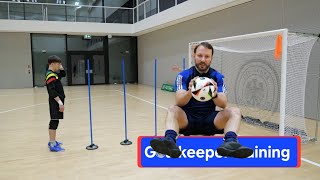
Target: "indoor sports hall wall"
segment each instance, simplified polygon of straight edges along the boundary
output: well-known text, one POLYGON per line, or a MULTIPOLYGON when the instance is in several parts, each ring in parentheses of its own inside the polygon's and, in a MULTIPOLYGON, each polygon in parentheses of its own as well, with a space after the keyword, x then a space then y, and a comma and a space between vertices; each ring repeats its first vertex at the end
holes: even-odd
MULTIPOLYGON (((170 66, 178 62, 182 62, 183 57, 187 58, 188 48, 188 43, 195 41, 218 38, 277 29, 286 28, 290 31, 320 34, 320 22, 318 18, 320 15, 320 1, 316 0, 301 1, 299 0, 255 0, 246 3, 191 20, 163 29, 143 35, 138 37, 139 84, 153 85, 153 60, 155 57, 159 60, 158 65, 158 75, 157 86, 159 87, 164 82, 174 79, 177 73, 170 70, 170 66)), ((318 81, 320 64, 319 40, 314 47, 310 59, 308 71, 306 94, 306 116, 312 118, 319 119, 319 114, 317 114, 318 93, 319 85, 318 81)))
POLYGON ((32 69, 31 52, 30 33, 0 33, 0 89, 7 88, 29 88, 33 86, 32 79, 32 69))
POLYGON ((305 113, 307 117, 320 120, 320 99, 319 94, 320 96, 320 83, 319 85, 320 79, 320 41, 318 40, 315 44, 311 53, 311 60, 309 63, 307 77, 305 103, 305 113))

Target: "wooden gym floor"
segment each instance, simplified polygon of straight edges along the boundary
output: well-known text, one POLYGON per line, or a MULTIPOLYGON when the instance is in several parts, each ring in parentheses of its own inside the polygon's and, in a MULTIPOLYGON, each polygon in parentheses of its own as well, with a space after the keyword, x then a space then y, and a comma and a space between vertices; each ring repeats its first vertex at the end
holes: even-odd
MULTIPOLYGON (((49 114, 47 100, 48 95, 45 88, 6 90, 0 90, 0 140, 1 144, 0 153, 0 180, 28 179, 37 180, 65 179, 69 180, 76 179, 157 179, 217 179, 221 180, 226 179, 236 180, 245 179, 291 179, 320 179, 320 146, 318 142, 302 145, 302 164, 300 168, 188 168, 138 168, 137 163, 137 137, 143 135, 154 135, 154 114, 153 95, 154 91, 152 87, 140 85, 127 85, 127 106, 128 138, 134 143, 129 146, 123 146, 119 144, 124 138, 124 114, 122 85, 103 85, 91 87, 93 130, 93 142, 98 145, 99 149, 90 152, 84 148, 90 144, 89 113, 87 86, 81 86, 65 87, 66 99, 65 119, 60 121, 57 138, 64 143, 65 152, 55 153, 51 152, 47 149, 49 114)), ((174 102, 173 93, 158 90, 158 135, 164 135, 164 121, 167 107, 174 102)), ((276 135, 276 133, 241 122, 240 135, 276 135)))

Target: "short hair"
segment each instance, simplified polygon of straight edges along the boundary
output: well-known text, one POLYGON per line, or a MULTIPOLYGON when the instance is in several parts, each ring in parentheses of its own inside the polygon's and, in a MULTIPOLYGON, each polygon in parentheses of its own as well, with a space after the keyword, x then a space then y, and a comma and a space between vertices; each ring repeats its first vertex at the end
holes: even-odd
POLYGON ((214 54, 214 50, 211 44, 207 42, 201 42, 200 44, 196 45, 194 49, 194 52, 195 54, 199 46, 203 46, 211 50, 212 50, 212 56, 214 54))
POLYGON ((48 64, 50 65, 52 63, 61 63, 62 62, 61 58, 55 55, 51 55, 53 56, 49 56, 48 59, 48 64))

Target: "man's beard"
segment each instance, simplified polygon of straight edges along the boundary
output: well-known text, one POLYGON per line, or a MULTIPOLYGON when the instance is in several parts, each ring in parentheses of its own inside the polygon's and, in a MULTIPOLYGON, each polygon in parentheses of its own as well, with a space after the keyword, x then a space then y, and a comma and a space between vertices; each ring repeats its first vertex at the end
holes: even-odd
POLYGON ((196 66, 197 70, 201 72, 201 73, 205 73, 209 68, 211 66, 209 66, 204 63, 200 63, 196 64, 196 66))

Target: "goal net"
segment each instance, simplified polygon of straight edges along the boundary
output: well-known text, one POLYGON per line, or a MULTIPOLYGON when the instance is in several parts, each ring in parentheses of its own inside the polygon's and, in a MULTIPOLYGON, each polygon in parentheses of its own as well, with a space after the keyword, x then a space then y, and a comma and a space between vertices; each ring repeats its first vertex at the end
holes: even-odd
MULTIPOLYGON (((211 66, 224 75, 224 79, 227 89, 227 94, 229 105, 239 107, 242 113, 242 120, 269 129, 278 131, 280 136, 300 136, 303 142, 309 141, 312 138, 306 127, 306 119, 304 114, 305 94, 307 71, 310 53, 313 46, 318 37, 292 33, 288 33, 287 29, 276 30, 210 40, 204 40, 211 44, 214 48, 214 53, 211 66)), ((204 41, 195 42, 189 43, 189 66, 194 65, 193 50, 196 45, 204 41)))

